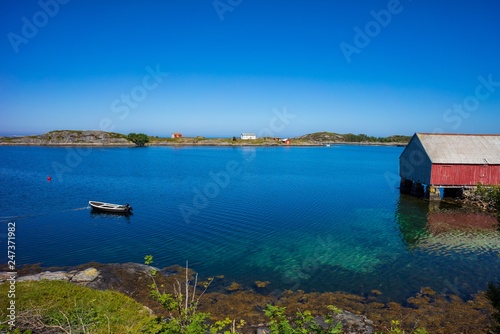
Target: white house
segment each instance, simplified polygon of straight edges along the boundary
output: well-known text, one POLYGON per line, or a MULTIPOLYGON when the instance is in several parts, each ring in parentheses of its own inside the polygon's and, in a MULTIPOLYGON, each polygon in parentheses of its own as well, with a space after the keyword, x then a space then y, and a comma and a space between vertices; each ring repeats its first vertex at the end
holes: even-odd
POLYGON ((240 138, 243 140, 250 140, 257 139, 256 135, 253 133, 242 133, 240 138))

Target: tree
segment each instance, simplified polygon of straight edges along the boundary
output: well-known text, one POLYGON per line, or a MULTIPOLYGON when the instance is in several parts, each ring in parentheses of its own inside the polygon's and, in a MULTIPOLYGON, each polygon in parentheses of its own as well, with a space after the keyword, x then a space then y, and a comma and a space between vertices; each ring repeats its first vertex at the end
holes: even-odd
POLYGON ((149 142, 149 138, 146 134, 140 133, 138 134, 134 133, 130 133, 127 137, 127 139, 131 141, 138 146, 143 146, 147 143, 149 142))

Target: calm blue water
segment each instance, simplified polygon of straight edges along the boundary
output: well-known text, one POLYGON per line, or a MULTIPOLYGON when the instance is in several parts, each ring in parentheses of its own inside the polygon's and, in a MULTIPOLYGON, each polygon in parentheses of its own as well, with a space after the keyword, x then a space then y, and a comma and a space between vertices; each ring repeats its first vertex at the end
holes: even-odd
POLYGON ((158 267, 188 262, 202 276, 225 275, 226 280, 251 285, 256 280, 271 281, 270 289, 302 289, 308 291, 344 291, 361 294, 374 289, 381 290, 388 299, 402 301, 426 285, 440 292, 452 292, 465 297, 485 288, 487 281, 500 281, 500 234, 495 230, 456 230, 433 234, 427 225, 428 203, 399 195, 398 158, 404 148, 392 147, 334 146, 309 148, 190 147, 98 148, 0 147, 0 227, 0 239, 5 246, 7 222, 16 221, 17 264, 40 263, 45 266, 76 265, 91 261, 106 262, 143 262, 144 255, 152 254, 158 267), (135 213, 128 217, 93 213, 87 206, 89 200, 132 204, 135 213), (53 181, 45 180, 50 174, 53 181))

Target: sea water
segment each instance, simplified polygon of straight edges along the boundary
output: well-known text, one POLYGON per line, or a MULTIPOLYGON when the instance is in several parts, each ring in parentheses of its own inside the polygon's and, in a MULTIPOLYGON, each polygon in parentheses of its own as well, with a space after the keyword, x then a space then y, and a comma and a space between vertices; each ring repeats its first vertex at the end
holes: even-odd
MULTIPOLYGON (((227 279, 251 287, 255 281, 270 281, 269 289, 301 289, 307 291, 341 291, 363 294, 375 289, 391 300, 402 301, 423 287, 430 287, 439 292, 452 293, 465 297, 484 289, 488 281, 500 281, 500 233, 495 229, 450 229, 436 233, 429 224, 429 202, 399 195, 398 159, 403 147, 333 145, 329 147, 160 147, 126 148, 5 147, 0 147, 0 242, 6 246, 8 222, 16 223, 16 265, 40 263, 44 266, 71 266, 93 261, 104 262, 143 262, 144 255, 153 255, 156 266, 185 265, 186 260, 203 277, 222 275, 227 279), (133 216, 96 213, 87 206, 89 200, 133 205, 133 216)), ((452 208, 438 209, 449 213, 452 208)), ((2 258, 7 261, 6 247, 2 258)))

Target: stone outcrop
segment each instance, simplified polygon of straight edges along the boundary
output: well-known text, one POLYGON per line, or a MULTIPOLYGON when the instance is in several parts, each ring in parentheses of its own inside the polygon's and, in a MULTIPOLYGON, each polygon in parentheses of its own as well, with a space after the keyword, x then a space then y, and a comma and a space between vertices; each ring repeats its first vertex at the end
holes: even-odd
MULTIPOLYGON (((97 269, 91 267, 84 270, 56 271, 45 271, 40 273, 29 275, 21 276, 16 278, 16 282, 30 281, 50 280, 48 281, 58 280, 67 281, 81 285, 86 285, 91 282, 95 280, 99 277, 100 273, 97 269)), ((5 281, 5 277, 9 277, 9 273, 0 273, 0 283, 5 281)))
POLYGON ((80 131, 65 130, 61 131, 53 131, 37 136, 13 137, 0 137, 0 145, 13 145, 60 146, 135 146, 124 135, 116 133, 100 131, 80 131))
POLYGON ((16 273, 6 272, 0 272, 0 283, 5 282, 14 275, 16 278, 16 282, 48 280, 61 280, 91 287, 101 290, 111 289, 115 288, 114 283, 123 284, 123 279, 128 278, 134 280, 141 276, 147 275, 151 269, 161 272, 158 268, 136 263, 124 263, 122 264, 111 264, 99 265, 98 270, 94 267, 89 267, 85 269, 75 269, 51 271, 45 271, 38 273, 18 276, 16 273))

